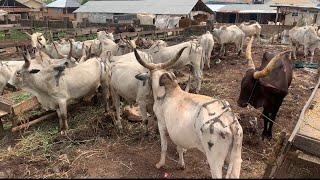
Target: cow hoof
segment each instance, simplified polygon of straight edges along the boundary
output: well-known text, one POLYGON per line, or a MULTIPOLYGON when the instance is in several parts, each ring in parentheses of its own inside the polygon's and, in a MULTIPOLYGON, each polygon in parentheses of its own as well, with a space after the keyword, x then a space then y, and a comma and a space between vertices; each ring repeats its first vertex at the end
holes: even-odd
POLYGON ((159 163, 156 164, 156 168, 159 169, 162 167, 163 167, 164 164, 159 162, 159 163))
POLYGON ((179 169, 181 170, 185 170, 186 166, 185 168, 185 164, 179 164, 179 169))
POLYGON ((67 134, 66 130, 61 130, 60 133, 62 136, 66 136, 67 134))

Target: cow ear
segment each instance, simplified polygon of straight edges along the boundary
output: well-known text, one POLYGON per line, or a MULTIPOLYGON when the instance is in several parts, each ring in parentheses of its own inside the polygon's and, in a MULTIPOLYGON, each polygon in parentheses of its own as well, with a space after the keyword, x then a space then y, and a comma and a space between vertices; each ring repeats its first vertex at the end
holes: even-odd
POLYGON ((38 73, 40 70, 38 69, 33 69, 29 71, 29 73, 34 74, 38 73))
POLYGON ((174 82, 175 76, 173 73, 167 72, 163 74, 162 74, 159 79, 159 85, 161 86, 165 86, 167 84, 172 83, 173 80, 174 82))
POLYGON ((150 77, 148 73, 141 73, 136 75, 135 74, 135 78, 141 81, 145 81, 150 77))

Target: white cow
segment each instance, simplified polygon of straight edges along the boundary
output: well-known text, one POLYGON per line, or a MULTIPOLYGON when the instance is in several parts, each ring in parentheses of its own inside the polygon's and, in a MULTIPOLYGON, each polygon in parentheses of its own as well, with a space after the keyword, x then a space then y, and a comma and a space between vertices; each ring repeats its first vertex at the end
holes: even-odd
POLYGON ((236 45, 236 49, 239 56, 241 54, 245 38, 245 34, 240 28, 235 25, 232 25, 227 27, 225 26, 223 26, 218 29, 214 29, 212 32, 213 37, 221 46, 220 50, 220 54, 226 55, 226 53, 225 44, 229 43, 233 43, 236 45))
POLYGON ((248 23, 244 22, 239 25, 239 28, 244 32, 246 37, 249 37, 254 36, 260 41, 261 30, 261 26, 258 22, 254 21, 255 22, 248 23))
POLYGON ((10 82, 14 75, 17 70, 21 68, 24 63, 23 61, 0 61, 0 94, 2 94, 5 87, 10 82))
MULTIPOLYGON (((120 113, 120 97, 124 98, 127 103, 131 104, 138 103, 140 110, 143 122, 145 123, 145 131, 147 131, 147 107, 152 107, 153 101, 152 94, 149 81, 141 82, 134 77, 138 74, 147 72, 149 71, 139 64, 136 60, 133 53, 129 53, 121 56, 115 56, 111 57, 111 61, 109 66, 108 75, 108 83, 110 87, 110 90, 114 105, 116 109, 117 119, 116 117, 115 123, 120 131, 122 132, 121 118, 120 113)), ((147 53, 141 52, 141 55, 147 60, 149 60, 147 53)), ((149 109, 149 114, 153 111, 149 109)))
POLYGON ((214 42, 212 34, 208 31, 206 33, 202 35, 199 39, 200 47, 201 45, 203 49, 203 53, 202 58, 203 58, 202 63, 202 68, 204 68, 204 65, 205 63, 210 70, 210 59, 212 51, 214 46, 214 42))
POLYGON ((160 160, 156 165, 157 169, 165 165, 165 161, 167 149, 167 141, 166 130, 173 143, 177 145, 177 149, 179 156, 179 165, 184 168, 185 164, 183 156, 184 149, 196 148, 205 154, 210 167, 212 178, 222 178, 222 169, 225 162, 229 163, 226 178, 239 178, 240 174, 242 160, 241 155, 243 132, 237 118, 232 111, 228 102, 202 95, 187 93, 180 88, 174 74, 165 70, 175 63, 179 58, 185 48, 182 48, 174 58, 166 63, 156 64, 147 63, 143 61, 136 50, 134 49, 136 57, 139 63, 150 70, 151 74, 147 75, 150 79, 152 83, 152 88, 154 100, 153 110, 157 118, 161 141, 161 156, 160 160))
POLYGON ((309 52, 310 50, 311 54, 311 62, 313 61, 314 53, 315 49, 320 48, 320 37, 318 37, 317 33, 314 28, 315 27, 309 26, 304 26, 300 27, 295 27, 290 30, 289 31, 289 41, 291 45, 291 47, 293 51, 293 58, 296 59, 296 51, 300 44, 301 45, 304 47, 304 54, 306 60, 309 52))
POLYGON ((54 64, 44 67, 36 63, 31 63, 31 59, 29 55, 23 54, 25 62, 21 69, 16 72, 12 84, 31 93, 36 96, 39 102, 45 110, 56 110, 59 118, 61 134, 65 134, 65 132, 68 128, 67 119, 67 104, 73 101, 88 95, 94 94, 99 86, 101 85, 103 91, 104 99, 107 103, 108 88, 107 90, 105 65, 99 58, 92 58, 72 68, 66 68, 68 63, 54 64))

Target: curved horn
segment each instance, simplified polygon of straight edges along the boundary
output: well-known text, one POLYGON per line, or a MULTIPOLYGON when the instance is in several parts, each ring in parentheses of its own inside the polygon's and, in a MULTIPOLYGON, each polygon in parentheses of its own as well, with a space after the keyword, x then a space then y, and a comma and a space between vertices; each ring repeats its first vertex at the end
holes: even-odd
POLYGON ((258 79, 266 76, 273 70, 275 66, 277 61, 281 59, 282 55, 283 55, 288 52, 291 52, 291 50, 287 50, 289 51, 285 51, 280 53, 271 59, 267 65, 263 70, 254 72, 253 77, 256 79, 258 79))
POLYGON ((23 32, 26 34, 31 37, 32 35, 27 32, 23 32))
POLYGON ((120 39, 125 42, 126 42, 122 36, 122 33, 120 33, 120 39))
POLYGON ((69 38, 70 49, 69 53, 67 57, 67 59, 71 59, 72 55, 72 47, 73 45, 71 40, 69 38))
POLYGON ((156 64, 151 63, 147 63, 143 61, 135 48, 134 49, 134 53, 138 62, 143 66, 151 70, 156 69, 154 68, 164 69, 169 67, 176 63, 182 54, 182 52, 188 47, 183 47, 175 56, 174 58, 164 63, 156 64))
POLYGON ((55 44, 55 42, 53 42, 54 47, 57 53, 60 57, 61 58, 65 58, 67 56, 62 55, 58 50, 55 44))
POLYGON ((28 49, 26 49, 26 54, 24 53, 22 53, 23 57, 25 62, 23 66, 24 69, 28 69, 30 65, 30 58, 31 60, 30 55, 28 49))
POLYGON ((97 55, 99 58, 102 53, 102 43, 101 41, 98 48, 99 50, 97 53, 97 55))
POLYGON ((136 58, 139 63, 140 64, 144 67, 150 70, 152 70, 156 68, 155 64, 148 64, 142 60, 139 54, 135 48, 134 49, 134 53, 136 58))
POLYGON ((178 61, 183 52, 187 47, 188 46, 184 47, 176 54, 174 58, 169 61, 165 62, 167 63, 156 64, 156 66, 161 68, 164 69, 170 67, 178 61))
POLYGON ((255 67, 252 57, 252 52, 251 52, 253 40, 254 40, 254 37, 252 36, 247 46, 246 51, 246 58, 248 61, 249 70, 250 69, 255 69, 255 67))

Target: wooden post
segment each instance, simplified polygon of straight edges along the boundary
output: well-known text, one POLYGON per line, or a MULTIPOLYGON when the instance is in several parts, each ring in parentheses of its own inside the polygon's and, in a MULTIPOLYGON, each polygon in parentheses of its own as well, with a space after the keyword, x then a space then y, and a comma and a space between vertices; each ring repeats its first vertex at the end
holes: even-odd
POLYGON ((277 23, 279 14, 279 7, 277 7, 277 11, 276 16, 275 23, 277 23))
POLYGON ((1 140, 4 136, 4 129, 3 124, 1 118, 0 119, 0 138, 1 140))

